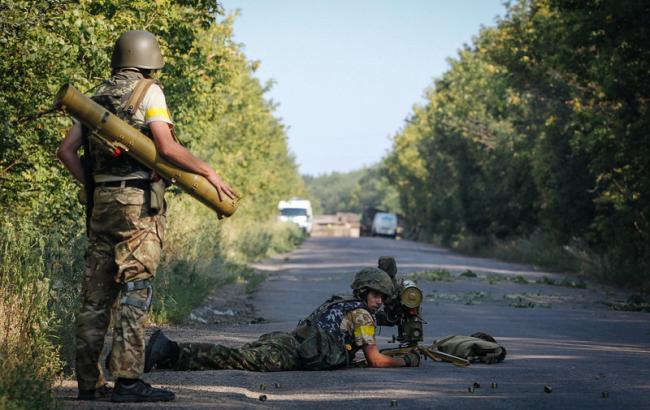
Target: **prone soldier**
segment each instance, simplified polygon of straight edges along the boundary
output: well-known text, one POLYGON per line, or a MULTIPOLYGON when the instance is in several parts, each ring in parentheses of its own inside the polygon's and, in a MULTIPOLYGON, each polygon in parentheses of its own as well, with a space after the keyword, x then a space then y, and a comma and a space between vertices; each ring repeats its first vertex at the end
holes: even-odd
POLYGON ((263 372, 297 370, 329 370, 349 366, 357 351, 362 350, 369 367, 412 367, 420 365, 420 356, 416 353, 406 353, 399 357, 392 357, 382 354, 378 349, 375 337, 376 322, 374 314, 382 305, 384 300, 393 293, 393 280, 381 269, 370 267, 358 271, 351 285, 354 297, 333 296, 317 308, 291 332, 275 332, 263 335, 257 341, 235 348, 209 343, 178 343, 169 339, 159 330, 153 334, 146 348, 145 373, 155 367, 179 370, 237 369, 263 372))

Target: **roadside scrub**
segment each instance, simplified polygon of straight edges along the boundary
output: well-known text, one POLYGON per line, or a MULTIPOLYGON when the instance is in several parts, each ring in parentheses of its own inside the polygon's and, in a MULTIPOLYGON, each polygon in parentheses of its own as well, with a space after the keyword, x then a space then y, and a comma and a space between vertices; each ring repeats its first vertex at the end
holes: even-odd
MULTIPOLYGON (((71 373, 74 355, 74 315, 78 308, 80 287, 84 266, 85 236, 81 229, 81 220, 71 232, 41 231, 28 222, 0 221, 0 369, 0 408, 55 408, 61 404, 52 397, 52 383, 61 375, 71 373)), ((214 287, 237 281, 246 281, 246 291, 251 292, 265 279, 265 275, 256 272, 247 266, 248 262, 291 250, 303 241, 302 232, 295 225, 271 221, 265 222, 225 223, 216 219, 215 215, 206 209, 207 215, 197 208, 195 213, 182 218, 176 213, 182 210, 184 200, 172 201, 163 257, 156 276, 154 300, 150 320, 156 323, 171 323, 183 321, 214 287)))
POLYGON ((78 263, 82 257, 78 253, 79 237, 74 237, 67 240, 50 232, 41 232, 20 221, 1 221, 0 226, 0 370, 0 408, 16 409, 27 408, 56 408, 58 403, 53 398, 50 382, 65 368, 66 360, 61 356, 72 354, 68 347, 72 340, 72 323, 66 319, 76 305, 73 295, 75 291, 67 286, 78 278, 81 267, 78 263))
POLYGON ((156 323, 177 323, 187 317, 192 310, 202 302, 213 288, 237 281, 246 281, 246 292, 252 291, 265 277, 249 267, 247 263, 280 253, 289 251, 301 243, 304 238, 301 231, 296 225, 270 220, 263 222, 234 218, 230 220, 218 220, 213 212, 186 196, 181 196, 171 202, 168 214, 168 226, 161 264, 157 274, 155 288, 157 293, 152 311, 151 320, 156 323))

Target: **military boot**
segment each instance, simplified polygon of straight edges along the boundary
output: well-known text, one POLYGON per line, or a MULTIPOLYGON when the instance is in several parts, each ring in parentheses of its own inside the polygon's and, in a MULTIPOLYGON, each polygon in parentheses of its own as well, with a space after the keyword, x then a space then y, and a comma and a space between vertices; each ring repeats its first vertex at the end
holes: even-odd
POLYGON ((99 399, 107 399, 112 396, 113 388, 105 384, 95 389, 85 390, 80 390, 77 398, 78 400, 91 401, 99 399))
POLYGON ((179 350, 177 343, 167 338, 161 330, 156 330, 150 338, 145 350, 145 359, 144 372, 147 373, 151 371, 154 367, 159 368, 171 368, 176 361, 178 360, 179 350))
POLYGON ((111 402, 150 402, 171 401, 175 399, 175 394, 172 392, 164 389, 154 388, 150 385, 139 379, 126 383, 118 379, 111 397, 111 402))

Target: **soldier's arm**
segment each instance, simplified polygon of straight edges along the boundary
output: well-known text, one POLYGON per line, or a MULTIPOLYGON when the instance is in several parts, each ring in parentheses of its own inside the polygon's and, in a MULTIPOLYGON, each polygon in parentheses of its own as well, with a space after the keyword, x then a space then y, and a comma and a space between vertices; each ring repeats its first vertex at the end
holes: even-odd
POLYGON ((393 357, 388 356, 380 353, 376 344, 365 344, 362 348, 367 362, 370 367, 376 367, 380 368, 391 367, 402 367, 406 366, 406 362, 403 358, 393 357))
POLYGON ((211 183, 215 186, 220 200, 223 200, 224 194, 231 198, 235 198, 235 195, 231 188, 221 178, 212 167, 192 154, 191 152, 177 142, 173 137, 170 129, 168 123, 161 121, 154 121, 148 124, 152 132, 157 152, 167 160, 191 172, 204 176, 211 183))
POLYGON ((57 151, 57 156, 69 171, 73 177, 83 184, 85 184, 84 168, 80 158, 78 152, 83 143, 82 136, 82 127, 80 123, 75 122, 68 132, 68 134, 60 145, 57 151))

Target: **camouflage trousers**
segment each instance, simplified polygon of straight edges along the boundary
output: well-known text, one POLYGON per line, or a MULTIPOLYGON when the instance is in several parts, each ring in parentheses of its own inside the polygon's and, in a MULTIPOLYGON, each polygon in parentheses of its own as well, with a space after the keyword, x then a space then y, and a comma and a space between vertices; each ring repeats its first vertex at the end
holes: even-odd
POLYGON ((207 370, 232 369, 267 372, 296 370, 300 368, 298 351, 299 343, 292 334, 283 332, 273 332, 261 336, 257 341, 246 344, 238 348, 232 348, 220 345, 207 343, 179 343, 179 358, 173 367, 177 370, 207 370))
POLYGON ((94 194, 94 205, 90 225, 85 274, 82 283, 81 306, 76 323, 76 373, 79 389, 89 390, 104 382, 98 361, 113 311, 113 339, 109 367, 111 373, 114 377, 139 378, 143 371, 144 363, 144 324, 152 294, 152 287, 138 288, 150 283, 144 281, 153 279, 160 259, 163 238, 165 218, 164 214, 151 216, 149 212, 149 193, 136 188, 98 187, 94 194))

